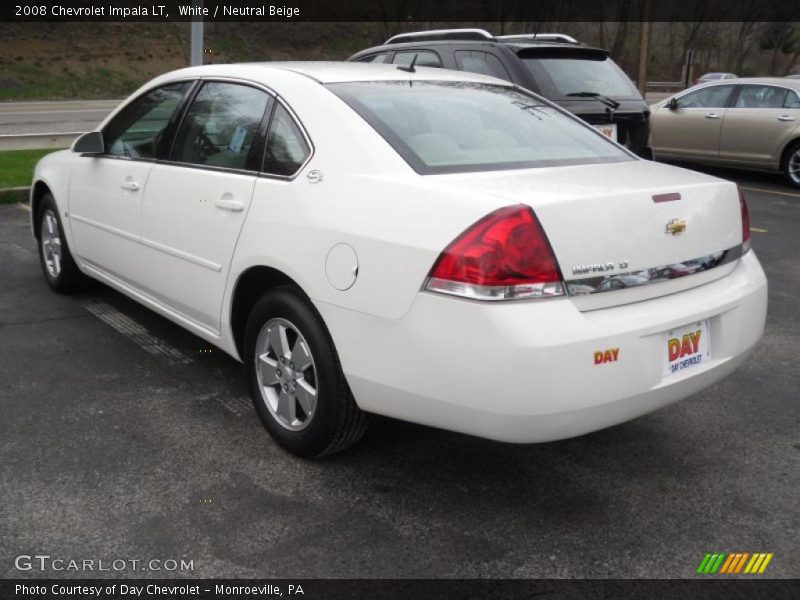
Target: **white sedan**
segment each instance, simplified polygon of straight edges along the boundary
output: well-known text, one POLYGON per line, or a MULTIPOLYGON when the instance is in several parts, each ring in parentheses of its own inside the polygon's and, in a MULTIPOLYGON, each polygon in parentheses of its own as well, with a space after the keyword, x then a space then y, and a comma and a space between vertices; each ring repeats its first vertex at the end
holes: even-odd
POLYGON ((175 71, 151 81, 126 100, 96 131, 83 135, 70 150, 48 155, 36 167, 31 195, 33 223, 45 279, 56 292, 71 292, 94 278, 119 290, 246 363, 254 407, 268 431, 287 450, 309 458, 339 451, 361 438, 370 412, 507 442, 540 442, 574 436, 626 421, 695 393, 733 372, 754 348, 763 332, 767 301, 767 280, 749 244, 749 225, 745 201, 732 182, 640 159, 543 98, 494 78, 435 69, 354 63, 276 63, 206 66, 175 71), (694 265, 667 277, 660 275, 675 264, 694 265))

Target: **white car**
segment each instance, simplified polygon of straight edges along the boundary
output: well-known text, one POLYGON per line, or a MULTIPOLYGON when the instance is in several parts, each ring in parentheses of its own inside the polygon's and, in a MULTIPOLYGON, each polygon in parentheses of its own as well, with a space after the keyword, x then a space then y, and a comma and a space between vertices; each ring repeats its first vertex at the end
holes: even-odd
POLYGON ((370 412, 507 442, 541 442, 574 436, 626 421, 698 392, 735 370, 759 342, 765 323, 768 282, 750 246, 746 203, 732 182, 640 159, 548 101, 508 83, 481 75, 417 67, 352 63, 277 63, 205 66, 176 71, 151 81, 125 101, 97 130, 78 138, 71 150, 52 153, 37 164, 31 193, 33 225, 47 282, 60 293, 80 288, 87 277, 105 282, 246 363, 255 408, 268 431, 285 448, 301 456, 318 456, 345 448, 361 437, 370 412), (665 266, 690 262, 702 267, 669 279, 655 276, 665 266))

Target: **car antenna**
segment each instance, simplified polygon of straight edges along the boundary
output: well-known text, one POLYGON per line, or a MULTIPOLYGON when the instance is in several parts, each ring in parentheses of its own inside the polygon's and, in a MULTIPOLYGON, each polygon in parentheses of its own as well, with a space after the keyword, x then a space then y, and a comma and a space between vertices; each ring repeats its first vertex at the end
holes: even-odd
POLYGON ((415 73, 415 64, 419 53, 415 53, 410 64, 408 66, 402 65, 397 65, 397 69, 411 73, 415 73))

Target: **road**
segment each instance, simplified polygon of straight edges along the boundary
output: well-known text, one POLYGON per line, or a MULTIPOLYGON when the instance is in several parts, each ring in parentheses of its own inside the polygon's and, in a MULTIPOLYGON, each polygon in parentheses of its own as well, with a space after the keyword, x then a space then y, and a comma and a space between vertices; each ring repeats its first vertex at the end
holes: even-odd
POLYGON ((119 104, 119 100, 77 100, 73 101, 27 102, 0 103, 0 150, 11 150, 68 147, 79 133, 92 130, 119 104))
MULTIPOLYGON (((346 453, 317 462, 301 461, 282 452, 264 432, 246 397, 242 366, 192 335, 106 287, 70 297, 51 293, 41 275, 25 209, 18 205, 0 207, 0 474, 0 577, 79 576, 73 572, 16 572, 11 556, 39 553, 65 558, 192 559, 193 570, 180 575, 219 577, 581 577, 692 577, 705 552, 774 552, 765 577, 800 578, 800 455, 798 377, 800 261, 800 195, 773 177, 722 173, 745 184, 753 231, 753 244, 770 278, 770 305, 765 339, 748 363, 731 377, 687 400, 631 422, 576 439, 540 445, 506 445, 377 417, 362 443, 346 453)), ((161 573, 127 571, 128 576, 153 576, 161 573)))

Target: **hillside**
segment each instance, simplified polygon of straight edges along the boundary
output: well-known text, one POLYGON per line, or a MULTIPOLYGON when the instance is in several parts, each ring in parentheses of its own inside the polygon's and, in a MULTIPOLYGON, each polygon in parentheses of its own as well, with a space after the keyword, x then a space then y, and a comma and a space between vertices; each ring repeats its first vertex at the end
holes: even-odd
MULTIPOLYGON (((189 64, 190 23, 62 23, 58 24, 2 23, 0 29, 0 100, 88 98, 117 98, 125 95, 155 75, 189 64)), ((343 60, 359 49, 378 44, 397 31, 452 27, 483 27, 497 34, 539 31, 561 31, 587 43, 610 49, 612 56, 633 79, 637 73, 639 24, 634 22, 569 23, 327 23, 283 22, 275 23, 205 23, 206 62, 285 60, 343 60)), ((695 50, 695 76, 707 71, 731 71, 741 75, 783 75, 800 69, 800 26, 793 23, 682 23, 653 23, 648 81, 678 81, 686 49, 695 50)))

